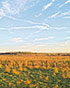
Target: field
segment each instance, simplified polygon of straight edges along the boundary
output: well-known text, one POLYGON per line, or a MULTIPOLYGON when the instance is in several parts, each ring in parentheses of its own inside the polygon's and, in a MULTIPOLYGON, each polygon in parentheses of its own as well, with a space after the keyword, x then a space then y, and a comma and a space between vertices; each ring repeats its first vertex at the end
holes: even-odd
POLYGON ((55 55, 57 54, 53 55, 42 54, 30 53, 26 53, 24 54, 17 54, 13 55, 15 54, 5 55, 0 55, 0 88, 70 88, 70 56, 64 55, 66 56, 62 55, 55 55))

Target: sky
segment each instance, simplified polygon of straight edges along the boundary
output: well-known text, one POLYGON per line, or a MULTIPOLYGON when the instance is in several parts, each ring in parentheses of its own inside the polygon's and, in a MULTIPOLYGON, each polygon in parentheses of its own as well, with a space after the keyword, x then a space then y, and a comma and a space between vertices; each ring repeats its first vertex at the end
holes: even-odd
POLYGON ((16 51, 33 52, 38 52, 55 53, 70 53, 70 0, 0 0, 0 52, 12 52, 16 51))

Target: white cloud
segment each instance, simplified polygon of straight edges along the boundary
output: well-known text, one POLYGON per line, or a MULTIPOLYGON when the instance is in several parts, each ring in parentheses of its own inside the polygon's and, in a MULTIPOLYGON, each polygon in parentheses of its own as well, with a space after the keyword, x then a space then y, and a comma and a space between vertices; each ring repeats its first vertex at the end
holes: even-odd
POLYGON ((48 29, 48 27, 46 26, 37 26, 37 28, 40 28, 38 29, 43 30, 48 29))
POLYGON ((70 17, 70 16, 66 16, 63 18, 65 18, 69 19, 70 17))
POLYGON ((12 39, 12 41, 17 42, 23 42, 22 38, 20 37, 16 37, 12 39))
POLYGON ((7 15, 4 17, 6 17, 12 20, 17 21, 22 21, 24 20, 18 19, 12 16, 7 15))
POLYGON ((48 29, 48 27, 47 26, 43 26, 35 25, 37 26, 33 26, 23 27, 13 27, 8 29, 12 30, 16 30, 25 29, 40 29, 41 30, 48 29))
POLYGON ((35 39, 35 41, 46 40, 53 39, 55 37, 51 36, 46 37, 48 38, 39 38, 35 39))
POLYGON ((54 18, 61 13, 60 12, 60 11, 50 16, 49 18, 54 18))
POLYGON ((34 16, 37 17, 38 17, 42 15, 44 13, 42 12, 48 9, 48 8, 52 6, 52 4, 57 0, 53 0, 47 4, 43 6, 42 11, 37 15, 34 16))
POLYGON ((63 16, 70 15, 70 11, 68 11, 66 12, 62 13, 58 16, 63 16))
POLYGON ((70 0, 67 0, 66 2, 59 6, 59 8, 60 8, 69 3, 70 3, 70 0))
POLYGON ((70 0, 68 0, 64 3, 66 4, 70 3, 70 0))
POLYGON ((43 7, 42 11, 44 11, 48 9, 53 3, 51 2, 49 3, 43 7))
POLYGON ((19 21, 23 21, 23 20, 15 18, 15 17, 8 15, 7 15, 6 11, 2 8, 0 8, 0 19, 3 19, 1 18, 6 17, 10 19, 19 21))
POLYGON ((1 29, 6 29, 4 28, 0 28, 1 29))
POLYGON ((20 21, 27 23, 34 25, 40 25, 49 27, 49 24, 48 24, 44 22, 42 23, 38 22, 34 22, 30 20, 25 20, 16 18, 12 16, 6 15, 4 16, 6 17, 13 20, 20 21))
POLYGON ((4 10, 0 8, 0 18, 4 17, 5 15, 4 11, 2 11, 4 10))
POLYGON ((18 13, 18 10, 17 10, 11 6, 11 4, 9 2, 5 1, 6 2, 2 2, 3 8, 6 13, 9 13, 13 15, 18 13))
POLYGON ((0 28, 0 31, 8 31, 4 28, 0 28))
POLYGON ((58 12, 48 17, 49 18, 55 18, 57 16, 58 17, 69 18, 70 18, 70 11, 65 12, 61 13, 59 10, 58 12), (68 17, 68 15, 69 15, 69 16, 68 17))
POLYGON ((67 39, 66 40, 70 39, 70 36, 69 36, 65 38, 67 39))
POLYGON ((63 30, 67 29, 67 27, 50 27, 51 30, 63 30))
POLYGON ((21 30, 19 31, 23 30, 27 30, 25 29, 30 30, 37 30, 33 33, 30 34, 33 35, 40 32, 44 30, 57 30, 61 31, 62 30, 66 30, 70 28, 68 27, 61 27, 63 26, 59 27, 51 26, 45 23, 39 23, 41 24, 37 24, 32 26, 18 26, 6 28, 0 28, 0 30, 3 30, 11 32, 12 31, 17 30, 21 30))
POLYGON ((39 17, 43 14, 41 13, 37 14, 39 15, 35 15, 35 17, 39 17))
POLYGON ((52 7, 53 2, 57 1, 56 0, 52 0, 52 1, 43 7, 42 11, 43 11, 47 10, 51 5, 52 7))
POLYGON ((18 14, 24 10, 26 10, 36 5, 39 1, 40 0, 35 1, 37 0, 4 0, 6 1, 2 1, 2 8, 4 9, 5 13, 9 15, 9 14, 12 15, 10 14, 14 15, 18 14), (13 2, 14 2, 14 3, 13 4, 13 2))
POLYGON ((3 30, 11 32, 11 31, 16 30, 21 30, 19 31, 23 30, 27 30, 25 29, 30 30, 37 30, 33 33, 30 33, 32 34, 30 35, 38 33, 44 30, 57 30, 61 31, 62 30, 66 30, 70 28, 70 27, 61 27, 63 26, 59 27, 51 26, 45 23, 36 24, 35 22, 36 25, 30 26, 18 26, 6 28, 0 28, 0 30, 3 30))
POLYGON ((52 0, 52 2, 56 1, 57 0, 52 0))

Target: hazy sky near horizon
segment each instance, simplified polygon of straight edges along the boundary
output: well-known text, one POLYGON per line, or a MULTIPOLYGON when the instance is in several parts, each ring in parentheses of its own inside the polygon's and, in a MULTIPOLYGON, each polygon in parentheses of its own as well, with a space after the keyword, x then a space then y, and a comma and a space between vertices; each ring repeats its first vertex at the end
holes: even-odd
POLYGON ((0 0, 0 52, 15 51, 22 51, 39 52, 70 52, 70 0, 0 0))

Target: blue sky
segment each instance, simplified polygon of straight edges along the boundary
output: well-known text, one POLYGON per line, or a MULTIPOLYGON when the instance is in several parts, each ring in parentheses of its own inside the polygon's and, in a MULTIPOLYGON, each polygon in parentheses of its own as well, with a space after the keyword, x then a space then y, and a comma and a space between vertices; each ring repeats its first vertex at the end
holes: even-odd
POLYGON ((39 52, 70 52, 70 0, 0 0, 0 52, 18 51, 22 51, 39 52))

